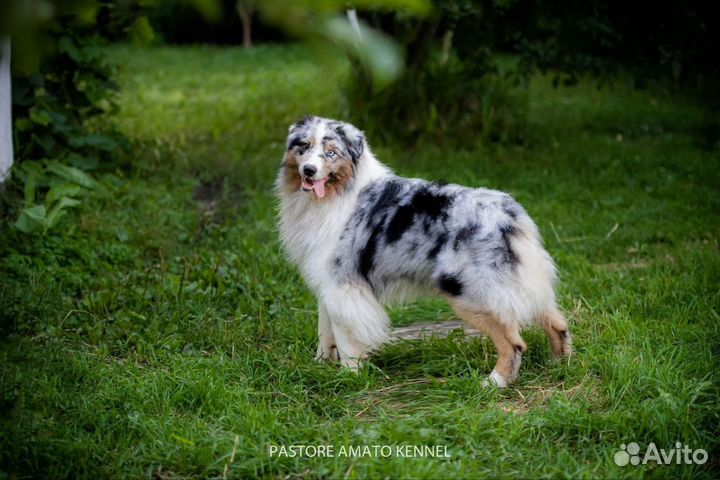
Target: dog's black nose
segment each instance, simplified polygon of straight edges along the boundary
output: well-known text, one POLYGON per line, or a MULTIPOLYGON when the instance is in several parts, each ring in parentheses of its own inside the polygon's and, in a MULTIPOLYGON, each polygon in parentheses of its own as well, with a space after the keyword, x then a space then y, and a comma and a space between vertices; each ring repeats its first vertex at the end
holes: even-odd
POLYGON ((311 177, 315 175, 317 171, 317 167, 316 167, 312 165, 305 165, 302 170, 303 174, 307 177, 311 177))

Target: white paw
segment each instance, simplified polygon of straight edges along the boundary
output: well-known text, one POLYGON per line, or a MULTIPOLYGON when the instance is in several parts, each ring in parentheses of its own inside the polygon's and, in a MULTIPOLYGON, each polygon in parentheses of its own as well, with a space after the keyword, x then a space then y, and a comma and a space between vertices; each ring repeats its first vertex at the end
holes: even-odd
POLYGON ((334 344, 326 344, 320 341, 317 348, 315 360, 320 363, 329 362, 337 362, 338 358, 337 349, 334 344))
POLYGON ((572 337, 569 332, 566 331, 561 333, 561 353, 551 353, 551 360, 556 363, 559 363, 562 359, 567 359, 572 356, 574 352, 572 345, 572 337))
POLYGON ((357 357, 351 357, 340 355, 340 361, 341 365, 352 372, 357 373, 363 365, 362 359, 357 357))
POLYGON ((487 379, 483 380, 482 387, 485 388, 493 386, 499 388, 503 388, 507 387, 508 383, 506 379, 499 373, 495 370, 493 370, 487 379))
POLYGON ((572 337, 568 331, 565 331, 563 335, 563 355, 568 357, 572 356, 573 352, 572 343, 572 337))

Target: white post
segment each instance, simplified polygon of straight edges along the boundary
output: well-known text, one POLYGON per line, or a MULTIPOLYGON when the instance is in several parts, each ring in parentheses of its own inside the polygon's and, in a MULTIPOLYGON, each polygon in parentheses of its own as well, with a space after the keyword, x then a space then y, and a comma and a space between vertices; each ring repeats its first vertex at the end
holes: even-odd
POLYGON ((11 168, 13 164, 13 145, 11 105, 12 101, 10 59, 11 51, 9 38, 0 40, 0 183, 4 182, 9 176, 11 168))
POLYGON ((356 34, 358 38, 362 39, 362 31, 361 31, 357 15, 357 11, 354 9, 348 9, 346 13, 347 17, 352 28, 354 33, 356 34))

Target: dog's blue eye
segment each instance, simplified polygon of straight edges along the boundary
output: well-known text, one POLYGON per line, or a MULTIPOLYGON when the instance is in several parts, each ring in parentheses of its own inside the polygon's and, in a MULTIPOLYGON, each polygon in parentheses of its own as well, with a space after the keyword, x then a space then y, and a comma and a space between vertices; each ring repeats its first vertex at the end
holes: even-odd
POLYGON ((335 156, 336 154, 336 152, 332 150, 331 150, 327 152, 326 151, 326 156, 331 157, 335 156))

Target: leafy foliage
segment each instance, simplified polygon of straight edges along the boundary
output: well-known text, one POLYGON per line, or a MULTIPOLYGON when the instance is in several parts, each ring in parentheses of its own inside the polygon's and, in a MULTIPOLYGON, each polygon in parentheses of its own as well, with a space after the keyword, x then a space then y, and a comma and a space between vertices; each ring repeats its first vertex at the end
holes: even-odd
POLYGON ((470 73, 461 61, 453 59, 446 62, 431 60, 408 68, 397 82, 375 93, 369 88, 362 67, 356 63, 355 72, 346 91, 349 115, 355 122, 365 125, 370 135, 377 139, 388 141, 396 140, 411 145, 417 143, 421 138, 432 141, 440 141, 448 145, 479 141, 512 143, 523 142, 527 107, 527 93, 510 76, 497 72, 488 72, 479 76, 475 73, 470 73))
POLYGON ((527 100, 522 80, 511 71, 501 72, 492 54, 495 33, 492 13, 497 13, 491 2, 436 0, 433 14, 425 18, 418 19, 397 13, 372 15, 371 24, 388 30, 394 38, 398 38, 407 52, 406 69, 399 80, 385 89, 379 89, 371 81, 366 68, 359 62, 355 62, 354 74, 347 90, 349 115, 356 121, 370 126, 375 137, 400 140, 412 144, 422 137, 451 144, 476 140, 518 142, 523 139, 527 100))
POLYGON ((373 119, 387 128, 377 129, 376 133, 413 142, 420 136, 432 134, 434 141, 458 138, 464 141, 480 136, 486 139, 517 140, 523 138, 524 111, 523 84, 534 71, 553 72, 555 85, 575 85, 583 75, 590 75, 601 85, 619 78, 630 78, 638 88, 650 85, 674 88, 690 86, 702 96, 719 101, 720 69, 714 49, 720 42, 720 9, 713 2, 660 3, 597 1, 434 0, 434 14, 420 20, 396 13, 371 15, 371 24, 398 38, 407 52, 408 67, 399 83, 381 92, 372 87, 362 67, 357 68, 348 93, 351 116, 365 121, 373 119), (511 75, 499 75, 494 60, 496 52, 519 54, 520 60, 511 75))
POLYGON ((652 83, 691 84, 703 94, 710 94, 720 82, 720 66, 716 60, 716 48, 720 41, 720 9, 716 3, 696 1, 682 2, 633 2, 597 0, 584 2, 534 0, 515 3, 505 18, 505 36, 510 47, 523 55, 523 64, 527 69, 560 70, 566 74, 565 82, 574 83, 582 74, 590 74, 604 82, 622 73, 629 72, 639 87, 652 83))
POLYGON ((117 165, 120 153, 128 144, 122 136, 96 121, 97 117, 114 111, 117 87, 112 78, 114 70, 98 48, 101 42, 94 32, 91 25, 80 21, 76 16, 59 14, 44 30, 42 40, 53 48, 38 64, 24 62, 23 50, 19 48, 18 59, 13 71, 13 114, 17 165, 13 173, 23 184, 24 205, 15 226, 21 231, 29 233, 45 231, 55 226, 68 208, 76 207, 84 192, 97 186, 91 172, 117 165))

